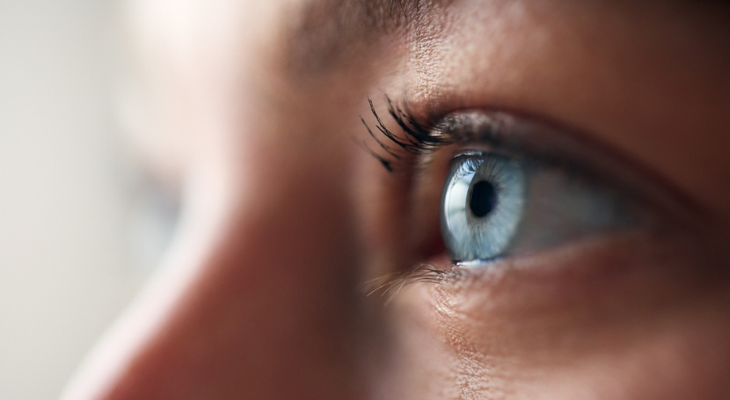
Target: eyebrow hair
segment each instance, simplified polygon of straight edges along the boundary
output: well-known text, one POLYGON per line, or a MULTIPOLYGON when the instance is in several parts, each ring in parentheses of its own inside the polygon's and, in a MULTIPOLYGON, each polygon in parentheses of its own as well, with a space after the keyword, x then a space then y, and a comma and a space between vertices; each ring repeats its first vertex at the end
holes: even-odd
POLYGON ((285 35, 286 61, 290 69, 295 72, 309 74, 318 74, 326 72, 346 59, 351 59, 365 45, 373 44, 384 36, 411 31, 424 21, 439 5, 451 2, 451 0, 309 0, 289 15, 290 24, 285 35))

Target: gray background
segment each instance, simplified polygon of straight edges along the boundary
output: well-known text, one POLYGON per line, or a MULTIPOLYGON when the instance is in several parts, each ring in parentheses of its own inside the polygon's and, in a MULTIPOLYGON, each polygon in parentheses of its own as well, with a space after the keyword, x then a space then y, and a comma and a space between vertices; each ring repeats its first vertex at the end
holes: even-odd
POLYGON ((0 400, 55 399, 84 355, 137 289, 143 276, 129 252, 130 212, 135 202, 124 153, 124 140, 115 124, 114 109, 115 77, 119 50, 119 4, 112 1, 90 0, 0 0, 0 400))

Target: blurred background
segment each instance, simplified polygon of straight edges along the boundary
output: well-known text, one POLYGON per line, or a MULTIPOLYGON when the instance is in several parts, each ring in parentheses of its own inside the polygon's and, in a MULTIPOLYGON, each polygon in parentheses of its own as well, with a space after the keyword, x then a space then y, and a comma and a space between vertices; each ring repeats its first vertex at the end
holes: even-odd
POLYGON ((121 3, 109 0, 0 0, 0 399, 16 400, 55 399, 86 353, 138 289, 164 247, 172 219, 169 201, 155 192, 136 169, 117 117, 118 80, 123 50, 120 29, 121 3))

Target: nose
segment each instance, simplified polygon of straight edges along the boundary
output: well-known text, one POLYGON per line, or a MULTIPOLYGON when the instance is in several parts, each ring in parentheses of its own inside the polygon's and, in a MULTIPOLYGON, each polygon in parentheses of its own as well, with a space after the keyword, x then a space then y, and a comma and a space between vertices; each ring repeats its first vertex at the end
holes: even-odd
POLYGON ((62 399, 67 400, 227 399, 356 399, 360 393, 356 351, 359 300, 356 249, 342 165, 332 166, 319 155, 279 149, 280 158, 272 161, 270 152, 251 150, 235 165, 222 163, 218 167, 204 168, 191 183, 189 208, 171 255, 160 272, 100 346, 62 399))

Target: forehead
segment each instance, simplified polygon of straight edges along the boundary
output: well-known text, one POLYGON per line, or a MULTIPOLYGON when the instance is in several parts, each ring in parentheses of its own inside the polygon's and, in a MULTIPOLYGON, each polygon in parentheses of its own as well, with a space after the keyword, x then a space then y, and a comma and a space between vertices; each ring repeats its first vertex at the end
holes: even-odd
MULTIPOLYGON (((591 34, 581 38, 585 43, 609 35, 655 33, 660 34, 686 33, 688 26, 703 33, 715 33, 727 25, 728 7, 720 2, 688 2, 661 0, 649 0, 640 2, 597 0, 574 1, 566 0, 446 0, 434 1, 406 0, 242 0, 180 0, 130 0, 133 31, 151 45, 162 44, 169 50, 196 47, 201 48, 229 44, 228 51, 246 36, 258 35, 258 41, 265 41, 286 49, 290 57, 309 58, 309 60, 289 60, 294 63, 318 65, 324 68, 328 61, 357 44, 376 42, 384 34, 399 35, 422 44, 433 43, 435 39, 459 32, 473 42, 504 43, 510 40, 509 36, 548 37, 554 32, 591 34)), ((464 42, 451 42, 452 47, 464 42)))
POLYGON ((710 134, 730 131, 730 79, 725 78, 730 66, 729 4, 721 2, 570 0, 466 0, 431 2, 403 1, 325 0, 296 1, 292 0, 256 1, 215 0, 135 1, 131 7, 141 53, 155 85, 167 88, 168 102, 179 102, 185 97, 168 95, 185 87, 195 105, 184 104, 189 110, 182 118, 218 112, 220 105, 252 86, 282 98, 311 89, 301 85, 313 82, 322 87, 343 91, 357 79, 345 80, 344 87, 322 84, 343 71, 388 66, 386 74, 420 108, 496 107, 544 116, 593 135, 664 175, 688 193, 722 193, 714 202, 717 207, 730 203, 730 189, 720 189, 727 169, 724 136, 710 134), (701 137, 686 132, 709 132, 701 137))

